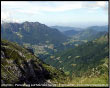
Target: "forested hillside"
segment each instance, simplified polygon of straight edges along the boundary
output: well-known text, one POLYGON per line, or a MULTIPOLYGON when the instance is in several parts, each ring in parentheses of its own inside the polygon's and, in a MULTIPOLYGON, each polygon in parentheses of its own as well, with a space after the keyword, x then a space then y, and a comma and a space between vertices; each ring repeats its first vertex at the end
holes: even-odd
POLYGON ((49 27, 44 24, 42 24, 38 22, 31 22, 25 21, 27 22, 19 23, 3 23, 1 26, 1 36, 4 40, 5 39, 16 42, 20 44, 26 43, 35 44, 42 44, 51 43, 56 45, 60 43, 61 45, 61 43, 66 41, 67 37, 60 32, 56 29, 53 29, 49 27))
POLYGON ((103 79, 106 84, 108 81, 108 55, 109 57, 108 48, 108 36, 107 34, 93 41, 89 42, 86 43, 79 46, 77 46, 72 49, 67 49, 66 51, 62 51, 62 52, 55 55, 55 57, 51 58, 51 57, 45 60, 46 63, 50 64, 55 67, 58 68, 62 69, 64 71, 68 74, 76 77, 84 77, 82 76, 89 77, 97 77, 95 78, 99 77, 104 76, 104 79, 103 79))

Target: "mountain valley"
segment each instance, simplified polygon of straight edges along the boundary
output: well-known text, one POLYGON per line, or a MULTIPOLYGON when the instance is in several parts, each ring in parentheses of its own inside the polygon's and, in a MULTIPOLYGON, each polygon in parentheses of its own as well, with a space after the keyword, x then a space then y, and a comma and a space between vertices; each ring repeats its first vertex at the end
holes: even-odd
POLYGON ((64 83, 69 84, 87 84, 85 83, 92 84, 108 84, 108 60, 109 56, 108 43, 108 30, 107 32, 108 27, 106 26, 94 26, 83 29, 79 28, 71 27, 61 27, 59 26, 49 27, 44 24, 37 22, 31 22, 25 21, 27 22, 19 23, 5 23, 1 24, 1 40, 2 38, 1 45, 1 66, 2 66, 1 70, 2 78, 1 80, 2 84, 7 83, 12 83, 31 84, 38 83, 55 84, 53 83, 60 84, 64 83), (48 81, 49 79, 50 83, 48 81))

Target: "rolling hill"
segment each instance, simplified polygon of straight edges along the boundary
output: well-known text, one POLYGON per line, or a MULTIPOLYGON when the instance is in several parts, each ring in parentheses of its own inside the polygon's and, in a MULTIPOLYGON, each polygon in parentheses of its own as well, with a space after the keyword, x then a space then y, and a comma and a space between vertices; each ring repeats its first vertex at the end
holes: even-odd
POLYGON ((89 29, 90 29, 98 31, 108 31, 108 25, 104 25, 106 26, 93 26, 86 28, 89 29))
POLYGON ((72 30, 79 31, 84 29, 81 28, 72 27, 64 26, 51 26, 51 28, 55 28, 62 32, 72 30))
POLYGON ((107 33, 107 31, 100 31, 93 29, 86 29, 82 31, 81 31, 75 35, 72 36, 73 39, 80 40, 86 40, 91 41, 95 39, 99 38, 107 33))
POLYGON ((79 33, 79 31, 73 30, 70 30, 62 32, 66 35, 65 36, 71 37, 79 33))
POLYGON ((75 38, 74 37, 77 39, 84 40, 92 40, 97 38, 103 35, 104 34, 106 33, 104 32, 108 32, 108 26, 106 25, 104 26, 91 26, 83 29, 79 28, 72 27, 58 26, 52 26, 52 28, 55 28, 62 32, 64 35, 65 33, 65 36, 71 37, 75 38))

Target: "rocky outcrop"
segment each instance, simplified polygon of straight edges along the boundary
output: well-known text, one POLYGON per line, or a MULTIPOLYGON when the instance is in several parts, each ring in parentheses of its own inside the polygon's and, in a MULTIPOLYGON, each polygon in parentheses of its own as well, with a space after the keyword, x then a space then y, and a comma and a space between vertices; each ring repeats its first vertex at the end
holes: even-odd
POLYGON ((48 82, 48 80, 56 79, 60 78, 59 79, 64 75, 63 72, 61 72, 56 69, 52 67, 47 65, 41 61, 31 53, 27 50, 23 48, 22 49, 19 45, 3 40, 2 39, 1 48, 1 84, 10 84, 19 83, 24 84, 22 83, 30 84, 34 84, 41 83, 39 84, 45 83, 49 83, 50 85, 51 81, 48 82))

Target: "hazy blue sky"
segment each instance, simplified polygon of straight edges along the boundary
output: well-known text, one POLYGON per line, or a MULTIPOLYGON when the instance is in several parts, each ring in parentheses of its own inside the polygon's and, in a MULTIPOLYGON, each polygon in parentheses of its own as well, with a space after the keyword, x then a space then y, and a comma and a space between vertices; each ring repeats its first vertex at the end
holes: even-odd
POLYGON ((1 4, 1 15, 2 21, 15 22, 20 22, 29 21, 33 22, 37 21, 41 23, 45 24, 49 26, 57 25, 64 26, 82 27, 84 27, 94 25, 103 25, 108 24, 108 2, 104 1, 70 1, 20 1, 2 1, 1 4))

